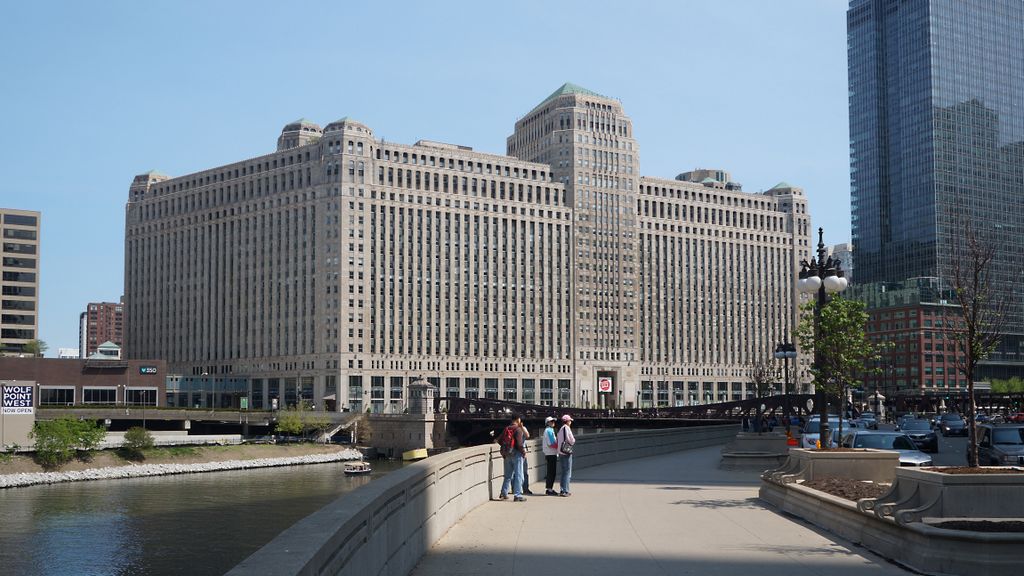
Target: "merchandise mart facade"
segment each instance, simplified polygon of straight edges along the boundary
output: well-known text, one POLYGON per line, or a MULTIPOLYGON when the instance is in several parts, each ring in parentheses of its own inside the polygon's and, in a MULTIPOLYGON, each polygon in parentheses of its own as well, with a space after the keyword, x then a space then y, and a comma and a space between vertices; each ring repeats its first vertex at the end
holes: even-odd
MULTIPOLYGON (((966 227, 998 248, 990 272, 997 299, 1009 303, 1007 335, 1001 348, 982 368, 981 379, 1019 374, 1024 370, 1024 295, 1020 257, 1024 247, 1024 0, 922 0, 914 3, 885 0, 852 0, 847 16, 849 56, 852 226, 857 285, 864 291, 916 290, 920 281, 937 282, 938 290, 949 290, 956 260, 954 247, 963 242, 966 227)), ((917 365, 924 349, 908 350, 896 364, 917 365)), ((965 382, 946 376, 935 390, 963 387, 965 382)))
POLYGON ((482 153, 466 147, 427 141, 405 146, 376 139, 368 126, 345 117, 324 127, 302 119, 284 127, 275 153, 175 179, 152 171, 134 178, 126 211, 126 347, 130 358, 162 357, 181 378, 172 378, 167 391, 170 404, 236 406, 244 396, 252 408, 290 405, 302 398, 332 409, 403 411, 410 383, 422 376, 438 386, 440 394, 558 405, 623 406, 681 405, 750 397, 749 364, 771 358, 775 345, 793 336, 796 262, 808 254, 809 218, 803 191, 783 183, 763 193, 745 193, 721 171, 689 172, 673 180, 639 176, 639 149, 621 103, 567 83, 517 122, 505 156, 482 153))
POLYGON ((39 247, 41 216, 39 212, 4 208, 0 208, 0 229, 2 261, 0 265, 2 296, 0 302, 0 355, 22 355, 24 346, 31 340, 38 339, 38 334, 39 247))

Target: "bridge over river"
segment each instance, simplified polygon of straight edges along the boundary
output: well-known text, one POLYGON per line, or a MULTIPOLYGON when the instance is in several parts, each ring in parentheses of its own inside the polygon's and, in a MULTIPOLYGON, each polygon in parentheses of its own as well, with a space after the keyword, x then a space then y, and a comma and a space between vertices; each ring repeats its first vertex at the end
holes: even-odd
MULTIPOLYGON (((740 430, 737 424, 707 424, 684 427, 580 435, 574 455, 573 495, 569 498, 534 496, 521 503, 497 500, 503 463, 493 444, 469 447, 435 455, 371 483, 300 521, 232 570, 227 576, 413 574, 417 576, 577 574, 610 575, 744 575, 763 573, 896 576, 909 573, 870 554, 768 509, 757 499, 758 473, 717 470, 720 448, 740 430)), ((544 466, 534 441, 529 456, 535 493, 543 486, 536 480, 544 466)))
POLYGON ((813 407, 814 394, 791 394, 729 402, 688 406, 614 410, 546 406, 488 399, 470 399, 458 397, 440 397, 435 399, 434 406, 435 412, 447 414, 447 432, 462 446, 482 444, 492 441, 492 434, 506 425, 512 414, 520 415, 530 431, 543 429, 545 417, 571 413, 576 427, 586 430, 655 429, 738 423, 743 417, 754 417, 762 406, 765 414, 776 416, 781 421, 783 414, 799 415, 805 419, 813 407))

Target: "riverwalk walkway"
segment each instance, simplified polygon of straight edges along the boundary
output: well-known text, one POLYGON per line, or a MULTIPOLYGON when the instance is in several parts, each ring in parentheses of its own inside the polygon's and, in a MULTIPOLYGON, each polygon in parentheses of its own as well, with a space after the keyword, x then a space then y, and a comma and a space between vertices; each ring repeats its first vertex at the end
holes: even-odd
MULTIPOLYGON (((414 576, 537 576, 541 575, 710 576, 748 576, 766 574, 850 576, 906 576, 912 573, 800 521, 774 512, 756 498, 760 480, 756 473, 718 470, 721 446, 715 446, 583 469, 574 474, 571 498, 535 496, 522 503, 491 501, 470 512, 430 549, 413 572, 414 576)), ((543 466, 532 472, 531 490, 543 494, 543 466)))

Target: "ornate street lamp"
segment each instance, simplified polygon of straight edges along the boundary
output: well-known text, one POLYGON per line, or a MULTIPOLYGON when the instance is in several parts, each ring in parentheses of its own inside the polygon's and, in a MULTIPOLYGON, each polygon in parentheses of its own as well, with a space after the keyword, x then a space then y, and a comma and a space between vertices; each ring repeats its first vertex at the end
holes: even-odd
MULTIPOLYGON (((798 291, 807 294, 816 294, 814 309, 814 333, 815 341, 819 341, 821 326, 820 328, 821 310, 828 302, 830 293, 836 293, 845 290, 848 285, 840 260, 829 256, 823 241, 823 228, 819 228, 819 240, 817 248, 817 257, 801 261, 801 270, 799 274, 798 291)), ((831 446, 831 432, 828 420, 827 398, 823 386, 816 382, 815 391, 815 400, 820 418, 820 437, 823 449, 831 446)), ((823 358, 819 348, 816 344, 813 363, 817 374, 819 374, 823 364, 823 358)))
POLYGON ((784 360, 784 382, 783 393, 785 396, 784 415, 786 422, 786 433, 787 437, 791 437, 791 428, 790 424, 791 416, 791 401, 789 387, 789 360, 797 358, 797 353, 795 345, 789 342, 778 344, 774 353, 774 358, 784 360))

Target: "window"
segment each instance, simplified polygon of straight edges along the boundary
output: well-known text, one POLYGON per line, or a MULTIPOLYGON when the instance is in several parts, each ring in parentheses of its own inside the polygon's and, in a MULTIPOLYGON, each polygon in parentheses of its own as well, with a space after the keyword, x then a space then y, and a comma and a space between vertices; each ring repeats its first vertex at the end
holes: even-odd
POLYGON ((4 214, 4 223, 6 224, 26 226, 37 226, 37 218, 34 216, 30 216, 11 214, 4 214))
POLYGON ((74 387, 41 387, 39 393, 39 405, 60 405, 62 406, 74 404, 74 387))
POLYGON ((128 405, 141 406, 157 406, 157 391, 154 387, 153 389, 128 389, 127 392, 126 402, 128 405))
POLYGON ((117 389, 113 387, 102 388, 88 387, 83 388, 83 403, 88 404, 116 404, 117 394, 117 389))

